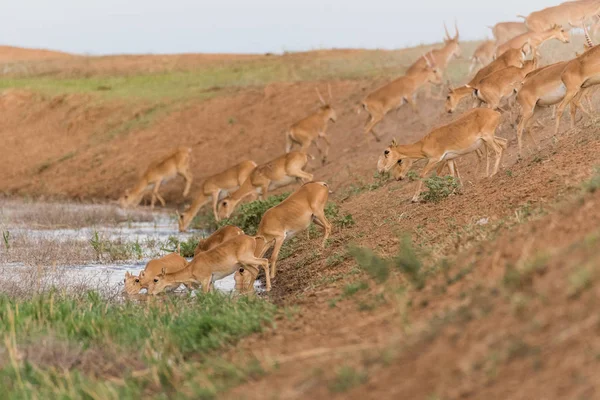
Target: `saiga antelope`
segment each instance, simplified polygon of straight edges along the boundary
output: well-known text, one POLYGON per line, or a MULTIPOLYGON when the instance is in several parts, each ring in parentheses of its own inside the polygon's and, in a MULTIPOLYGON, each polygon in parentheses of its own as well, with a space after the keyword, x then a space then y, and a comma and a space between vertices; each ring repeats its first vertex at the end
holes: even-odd
POLYGON ((489 108, 496 110, 500 110, 500 103, 503 99, 513 95, 516 89, 518 89, 526 75, 533 71, 537 65, 537 58, 525 62, 521 68, 517 67, 507 67, 494 72, 487 76, 473 87, 475 97, 482 102, 487 104, 489 108))
POLYGON ((469 74, 471 74, 475 68, 479 65, 484 66, 489 64, 493 60, 495 52, 496 47, 496 43, 491 40, 486 40, 476 48, 471 58, 471 64, 469 68, 469 74))
MULTIPOLYGON (((335 111, 329 103, 325 102, 317 88, 316 91, 322 105, 317 112, 297 122, 290 127, 286 133, 286 153, 290 152, 294 144, 300 145, 300 151, 306 152, 312 143, 314 142, 319 152, 322 156, 322 165, 326 163, 329 151, 330 143, 326 135, 326 131, 329 120, 335 123, 337 117, 335 111), (323 151, 316 140, 321 139, 325 142, 325 148, 323 151)), ((328 84, 329 100, 332 100, 331 88, 328 84)))
MULTIPOLYGON (((265 212, 260 222, 257 233, 257 257, 262 257, 273 244, 274 246, 270 261, 271 278, 275 277, 278 256, 283 242, 294 235, 307 229, 312 221, 324 230, 324 235, 322 243, 323 248, 331 232, 331 225, 327 219, 324 211, 329 195, 329 188, 325 182, 310 182, 305 184, 278 205, 271 208, 265 212)), ((254 279, 258 271, 254 271, 253 275, 254 279)))
MULTIPOLYGON (((426 54, 417 59, 407 70, 405 73, 406 76, 411 76, 417 74, 426 69, 431 69, 433 64, 440 71, 440 75, 443 77, 445 71, 452 58, 461 58, 461 49, 459 43, 459 31, 455 20, 455 36, 451 37, 445 23, 444 24, 445 35, 443 48, 437 49, 433 49, 426 54)), ((440 77, 440 82, 429 82, 427 93, 427 97, 431 97, 431 83, 438 84, 442 82, 440 77)))
POLYGON ((265 199, 269 190, 276 187, 280 187, 291 183, 297 178, 305 182, 312 181, 313 175, 303 170, 307 163, 309 157, 305 152, 293 151, 259 166, 254 169, 238 190, 230 194, 218 203, 217 212, 220 219, 229 218, 240 201, 247 196, 260 192, 261 197, 265 199))
POLYGON ((199 193, 186 211, 180 214, 177 211, 179 231, 182 232, 186 230, 201 208, 212 199, 212 208, 216 220, 219 221, 217 210, 217 206, 221 192, 226 191, 230 191, 240 187, 257 165, 256 163, 250 160, 246 160, 222 172, 208 178, 203 182, 199 193))
POLYGON ((455 36, 451 38, 445 23, 444 26, 445 32, 444 47, 438 49, 434 49, 419 58, 409 67, 405 73, 405 75, 411 75, 419 72, 425 69, 431 68, 431 64, 435 64, 438 69, 443 72, 447 67, 452 58, 459 58, 461 55, 461 51, 459 43, 459 30, 455 22, 455 36))
POLYGON ((530 48, 530 53, 539 57, 538 48, 545 42, 552 39, 558 40, 564 43, 569 43, 570 39, 569 31, 564 30, 560 25, 556 25, 551 28, 542 32, 528 32, 520 35, 499 46, 496 50, 496 55, 499 55, 510 49, 522 48, 527 44, 530 48))
POLYGON ((495 136, 495 132, 500 122, 500 113, 490 109, 478 108, 467 112, 454 121, 444 126, 435 129, 416 143, 408 145, 392 145, 387 147, 379 158, 377 166, 379 172, 386 172, 390 170, 397 164, 401 165, 401 174, 405 174, 410 168, 416 159, 426 159, 427 163, 420 175, 421 179, 411 202, 418 202, 424 178, 441 163, 447 162, 474 151, 484 145, 491 149, 495 152, 496 158, 492 176, 497 174, 506 140, 495 136))
MULTIPOLYGON (((522 142, 524 133, 527 131, 535 144, 535 139, 532 133, 527 130, 527 125, 533 116, 538 107, 544 107, 553 106, 561 102, 564 98, 567 91, 561 77, 568 61, 563 61, 540 68, 527 75, 523 81, 522 85, 517 94, 516 101, 520 107, 520 120, 518 125, 517 134, 519 150, 519 154, 522 155, 522 142)), ((572 101, 570 113, 571 117, 571 127, 574 127, 576 111, 579 109, 585 114, 589 116, 588 111, 581 105, 580 99, 588 90, 581 90, 574 97, 572 101)), ((585 32, 586 41, 585 52, 594 47, 586 27, 585 32)))
MULTIPOLYGON (((561 79, 561 75, 568 61, 553 64, 539 69, 525 78, 517 94, 516 101, 520 107, 520 119, 517 130, 517 134, 519 151, 519 155, 522 155, 522 139, 525 132, 529 133, 535 143, 535 138, 527 129, 527 125, 538 107, 554 106, 563 100, 566 92, 566 89, 561 79)), ((577 107, 587 114, 587 112, 581 105, 579 101, 580 95, 573 99, 573 103, 571 106, 571 125, 574 126, 574 120, 577 107)))
POLYGON ((160 161, 153 163, 148 167, 143 175, 131 190, 126 190, 124 195, 119 199, 119 203, 122 208, 126 208, 132 206, 137 206, 140 202, 147 187, 154 185, 152 193, 151 204, 151 208, 154 208, 155 200, 158 199, 164 208, 165 202, 158 192, 162 182, 172 178, 180 174, 185 180, 185 187, 183 193, 184 198, 188 194, 192 183, 192 175, 190 171, 190 157, 192 149, 181 147, 160 161))
POLYGON ((194 256, 198 255, 199 253, 207 251, 219 245, 240 235, 244 234, 243 230, 238 227, 231 225, 225 225, 214 232, 208 237, 200 240, 197 245, 194 251, 194 256))
POLYGON ((566 107, 579 96, 582 90, 600 84, 600 47, 595 45, 589 36, 586 29, 586 38, 590 47, 586 52, 572 60, 567 62, 564 69, 561 74, 561 79, 565 88, 565 94, 563 99, 557 109, 556 116, 556 124, 555 133, 558 133, 562 115, 566 107))
POLYGON ((240 235, 207 251, 197 254, 194 258, 185 268, 173 273, 168 273, 165 269, 151 281, 148 287, 148 294, 153 295, 158 294, 168 287, 178 284, 201 284, 204 294, 209 291, 213 282, 224 278, 238 271, 241 265, 264 269, 266 277, 266 290, 270 291, 271 287, 269 265, 269 261, 265 258, 255 257, 257 242, 260 238, 244 235, 240 235))
POLYGON ((499 70, 509 67, 522 67, 525 57, 525 52, 523 48, 519 49, 511 49, 507 51, 483 68, 479 70, 475 76, 471 79, 467 85, 454 89, 449 86, 449 92, 445 104, 445 111, 452 114, 462 99, 473 94, 473 87, 477 85, 480 81, 492 73, 499 70))
POLYGON ((138 294, 142 289, 147 288, 150 281, 164 269, 170 272, 176 272, 187 266, 187 260, 179 255, 178 253, 172 253, 160 258, 149 261, 146 265, 144 270, 137 276, 126 272, 124 282, 124 290, 127 294, 132 295, 138 294))
POLYGON ((406 103, 410 104, 414 112, 418 114, 418 111, 415 102, 417 91, 422 85, 428 82, 433 83, 441 83, 442 80, 441 71, 426 57, 428 68, 400 77, 369 94, 360 104, 369 114, 364 128, 365 134, 371 133, 378 142, 380 138, 375 132, 374 127, 381 122, 386 114, 393 109, 397 109, 406 103))
POLYGON ((501 22, 492 26, 488 26, 492 31, 493 34, 496 41, 496 45, 500 45, 515 37, 528 31, 526 24, 522 22, 501 22))
MULTIPOLYGON (((155 276, 161 273, 164 268, 169 274, 178 271, 188 265, 184 257, 179 256, 179 252, 173 253, 158 259, 149 261, 144 270, 140 272, 138 276, 126 272, 124 281, 125 285, 125 290, 128 294, 133 295, 139 293, 141 289, 146 289, 155 276)), ((226 225, 216 231, 207 238, 200 240, 194 252, 195 257, 200 252, 207 251, 231 239, 243 234, 243 232, 240 228, 230 225, 226 225)), ((175 289, 179 286, 178 284, 170 289, 175 289)))
POLYGON ((525 19, 525 23, 529 29, 534 32, 541 32, 546 31, 557 25, 569 29, 572 27, 582 28, 585 23, 590 19, 595 17, 600 11, 600 1, 596 0, 582 0, 580 1, 568 1, 556 6, 548 7, 538 11, 533 12, 526 17, 520 15, 518 16, 525 19))

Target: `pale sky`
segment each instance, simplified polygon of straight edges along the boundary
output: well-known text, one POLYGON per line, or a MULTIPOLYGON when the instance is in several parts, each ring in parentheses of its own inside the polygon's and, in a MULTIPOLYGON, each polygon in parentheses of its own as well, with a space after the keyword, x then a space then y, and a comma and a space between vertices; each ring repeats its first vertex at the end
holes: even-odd
POLYGON ((236 53, 258 53, 307 50, 321 48, 379 48, 390 49, 440 41, 443 35, 443 21, 447 22, 452 33, 454 17, 458 20, 462 40, 482 39, 492 34, 486 26, 502 20, 517 20, 516 14, 527 14, 532 11, 560 3, 560 0, 274 0, 23 0, 2 0, 0 10, 0 44, 26 47, 45 48, 71 52, 96 54, 129 53, 231 52, 236 53))

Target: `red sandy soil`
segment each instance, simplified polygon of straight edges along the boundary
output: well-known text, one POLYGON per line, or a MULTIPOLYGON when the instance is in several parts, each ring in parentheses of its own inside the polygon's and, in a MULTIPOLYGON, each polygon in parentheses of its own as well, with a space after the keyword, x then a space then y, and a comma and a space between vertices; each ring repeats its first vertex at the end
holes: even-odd
MULTIPOLYGON (((312 161, 309 168, 317 180, 327 180, 334 192, 331 196, 357 223, 350 228, 335 228, 332 241, 326 249, 319 249, 319 235, 299 238, 295 253, 280 262, 270 298, 290 311, 271 329, 243 340, 225 356, 233 360, 258 359, 267 373, 233 390, 224 397, 241 398, 540 399, 600 399, 600 316, 597 311, 600 213, 600 194, 585 193, 580 184, 591 176, 600 154, 600 131, 593 120, 582 119, 574 129, 552 136, 550 112, 541 112, 543 129, 534 131, 542 146, 518 161, 514 128, 505 120, 498 134, 510 140, 499 174, 489 179, 475 173, 475 156, 468 156, 458 161, 465 184, 461 192, 437 203, 410 204, 416 182, 388 182, 376 190, 349 193, 350 186, 373 182, 377 157, 393 136, 402 144, 416 140, 433 127, 457 117, 443 113, 443 101, 419 97, 420 117, 407 108, 389 114, 379 129, 385 140, 379 144, 361 131, 366 115, 355 113, 359 101, 382 81, 330 81, 339 121, 327 130, 332 143, 328 165, 312 161), (394 274, 386 285, 379 285, 357 270, 351 258, 332 266, 327 260, 345 254, 349 243, 371 248, 384 257, 396 254, 400 233, 409 233, 427 265, 447 265, 446 269, 429 277, 423 290, 414 289, 403 274, 394 274), (340 367, 349 366, 359 377, 341 393, 335 388, 340 367), (352 296, 342 296, 346 284, 367 281, 370 287, 352 296), (520 272, 516 285, 509 279, 515 268, 520 272)), ((328 82, 282 83, 231 92, 209 100, 187 103, 145 127, 107 141, 104 134, 114 125, 144 111, 147 105, 97 104, 89 96, 73 95, 50 98, 24 91, 6 91, 1 97, 3 155, 0 161, 0 190, 17 195, 38 195, 97 200, 115 199, 141 174, 149 162, 184 144, 193 148, 194 193, 203 179, 247 157, 261 163, 283 153, 285 128, 318 107, 314 89, 328 82), (53 161, 47 168, 40 168, 48 159, 53 161)), ((182 206, 180 178, 164 187, 170 205, 182 206)))

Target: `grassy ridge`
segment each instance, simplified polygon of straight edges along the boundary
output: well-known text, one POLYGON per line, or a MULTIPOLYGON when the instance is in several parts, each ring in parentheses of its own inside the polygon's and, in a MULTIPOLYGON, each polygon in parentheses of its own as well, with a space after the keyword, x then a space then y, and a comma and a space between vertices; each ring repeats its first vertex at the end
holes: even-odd
POLYGON ((194 298, 170 296, 156 302, 140 303, 108 303, 95 292, 72 298, 53 292, 32 299, 16 300, 4 296, 0 297, 0 331, 7 351, 0 359, 0 382, 5 398, 135 398, 147 394, 172 397, 176 391, 179 398, 209 398, 228 386, 243 381, 248 373, 261 373, 258 365, 234 366, 221 361, 214 351, 225 345, 233 343, 243 336, 259 331, 272 321, 276 308, 264 300, 248 298, 232 298, 216 292, 194 298))
MULTIPOLYGON (((377 77, 392 77, 400 75, 413 61, 435 45, 391 51, 376 50, 372 51, 358 51, 305 54, 290 54, 243 61, 233 61, 217 66, 210 66, 184 71, 167 71, 156 73, 141 73, 136 75, 84 76, 86 71, 76 73, 73 77, 62 78, 45 74, 40 71, 38 75, 34 72, 25 76, 6 77, 0 80, 0 90, 10 88, 21 88, 52 95, 68 93, 94 93, 103 98, 118 98, 151 100, 168 99, 207 98, 214 96, 220 89, 262 86, 275 82, 292 82, 340 79, 361 79, 377 77)), ((462 75, 468 64, 468 60, 463 59, 451 64, 449 73, 451 77, 462 75)), ((465 54, 470 54, 476 43, 468 42, 463 44, 465 54)))

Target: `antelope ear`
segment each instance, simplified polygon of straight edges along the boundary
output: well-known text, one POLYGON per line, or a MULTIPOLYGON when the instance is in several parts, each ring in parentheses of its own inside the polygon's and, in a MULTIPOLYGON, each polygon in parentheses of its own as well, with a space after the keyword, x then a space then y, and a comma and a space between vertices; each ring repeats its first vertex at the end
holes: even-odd
POLYGON ((126 270, 125 277, 126 278, 130 278, 132 275, 127 271, 126 270))
POLYGON ((139 278, 143 278, 145 275, 145 271, 141 271, 139 274, 139 278))
POLYGON ((393 138, 391 144, 391 146, 397 146, 397 143, 395 138, 393 138))
POLYGON ((165 276, 167 272, 166 273, 166 269, 164 266, 161 270, 161 272, 160 276, 163 277, 165 276))

